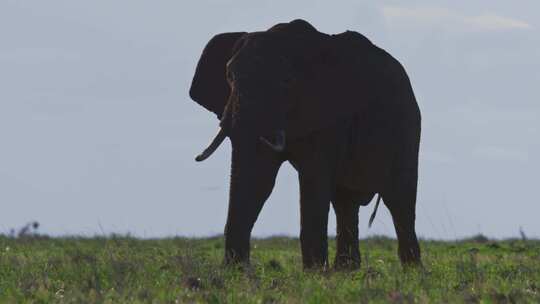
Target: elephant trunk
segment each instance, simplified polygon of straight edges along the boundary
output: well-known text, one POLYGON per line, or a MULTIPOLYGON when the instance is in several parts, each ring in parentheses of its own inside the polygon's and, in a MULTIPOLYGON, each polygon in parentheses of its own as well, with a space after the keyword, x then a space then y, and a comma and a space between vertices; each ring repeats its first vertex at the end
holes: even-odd
POLYGON ((249 251, 251 231, 261 209, 262 203, 257 201, 256 188, 257 172, 255 166, 256 158, 255 143, 254 139, 251 143, 242 144, 242 146, 233 145, 230 181, 229 203, 227 221, 225 229, 225 263, 245 262, 249 262, 249 251))

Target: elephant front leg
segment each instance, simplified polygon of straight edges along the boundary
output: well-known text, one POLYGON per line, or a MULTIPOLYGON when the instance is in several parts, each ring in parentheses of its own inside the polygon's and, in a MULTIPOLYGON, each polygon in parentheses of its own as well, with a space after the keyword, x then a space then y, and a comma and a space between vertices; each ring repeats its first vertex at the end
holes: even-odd
POLYGON ((337 247, 334 265, 335 269, 349 269, 353 270, 360 268, 361 258, 359 249, 358 228, 358 220, 359 204, 354 201, 354 196, 346 190, 342 189, 338 189, 332 203, 336 215, 337 229, 337 235, 336 237, 337 247))
POLYGON ((305 176, 300 173, 300 191, 301 225, 300 237, 304 269, 319 268, 325 269, 328 264, 328 248, 327 233, 328 215, 331 196, 330 184, 325 182, 321 177, 305 176))

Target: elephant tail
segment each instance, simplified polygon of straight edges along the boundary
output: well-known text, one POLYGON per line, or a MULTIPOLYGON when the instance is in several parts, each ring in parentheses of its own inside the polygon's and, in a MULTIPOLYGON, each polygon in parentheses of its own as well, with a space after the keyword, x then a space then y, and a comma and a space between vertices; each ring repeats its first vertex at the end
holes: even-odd
POLYGON ((380 203, 381 197, 380 193, 378 193, 378 196, 375 207, 370 217, 368 227, 369 228, 371 227, 374 220, 380 203))

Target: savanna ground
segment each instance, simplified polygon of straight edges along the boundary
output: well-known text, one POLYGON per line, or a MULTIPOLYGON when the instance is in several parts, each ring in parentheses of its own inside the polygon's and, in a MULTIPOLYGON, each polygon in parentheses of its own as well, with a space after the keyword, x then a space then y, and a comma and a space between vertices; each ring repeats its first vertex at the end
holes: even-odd
MULTIPOLYGON (((179 238, 144 240, 123 236, 84 238, 52 238, 27 232, 16 235, 0 235, 0 303, 188 303, 192 302, 231 303, 428 303, 540 303, 540 241, 519 239, 499 241, 489 240, 481 236, 456 242, 422 241, 424 269, 403 271, 396 257, 396 241, 388 238, 372 238, 361 241, 362 259, 361 270, 353 272, 318 271, 302 272, 299 240, 294 238, 278 237, 252 240, 252 265, 243 269, 222 266, 223 237, 197 239, 179 238)), ((333 258, 335 241, 331 240, 330 254, 333 258)))

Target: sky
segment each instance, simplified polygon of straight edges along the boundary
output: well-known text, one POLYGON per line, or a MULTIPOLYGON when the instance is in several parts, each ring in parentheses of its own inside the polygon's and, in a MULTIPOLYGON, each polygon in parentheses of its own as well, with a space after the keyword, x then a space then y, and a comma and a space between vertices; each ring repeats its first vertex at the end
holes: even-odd
MULTIPOLYGON (((216 132, 218 122, 213 115, 189 99, 188 90, 203 45, 215 34, 230 31, 257 31, 302 17, 323 32, 336 34, 350 29, 362 33, 402 62, 408 72, 423 115, 417 212, 417 234, 423 238, 454 239, 481 233, 494 238, 518 237, 520 229, 529 237, 540 237, 539 163, 540 142, 540 2, 535 0, 511 1, 307 1, 217 1, 65 0, 31 1, 1 0, 0 11, 0 234, 35 220, 41 224, 39 232, 55 235, 97 235, 126 232, 139 237, 206 236, 222 233, 226 218, 231 145, 227 141, 209 160, 197 164, 194 159, 216 132)), ((275 188, 252 232, 256 236, 282 235, 299 236, 298 174, 287 163, 281 168, 275 188)), ((395 235, 387 208, 381 208, 370 230, 366 223, 374 204, 360 209, 360 236, 395 235)), ((330 213, 329 235, 335 234, 335 215, 330 213)))

